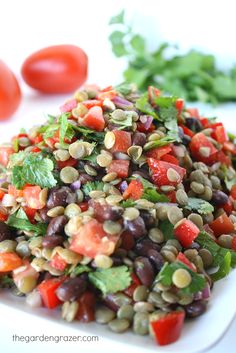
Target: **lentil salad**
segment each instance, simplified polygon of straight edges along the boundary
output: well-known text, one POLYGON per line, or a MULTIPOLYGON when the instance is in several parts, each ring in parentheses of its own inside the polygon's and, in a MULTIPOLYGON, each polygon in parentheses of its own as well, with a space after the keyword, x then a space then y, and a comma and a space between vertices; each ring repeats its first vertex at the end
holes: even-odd
POLYGON ((236 151, 234 136, 227 134, 222 123, 199 115, 198 110, 186 108, 183 100, 176 97, 163 95, 157 88, 149 87, 148 92, 141 94, 131 85, 123 84, 101 90, 98 86, 87 86, 61 107, 61 115, 48 117, 48 121, 12 138, 11 143, 0 146, 1 179, 0 184, 0 288, 9 287, 18 295, 26 295, 26 301, 31 307, 45 306, 50 309, 61 307, 62 318, 68 321, 78 320, 84 322, 96 321, 101 324, 107 324, 110 330, 119 333, 132 329, 136 335, 152 335, 160 345, 172 343, 179 338, 185 318, 195 318, 205 312, 215 281, 225 277, 236 264, 236 172, 234 166, 236 151))

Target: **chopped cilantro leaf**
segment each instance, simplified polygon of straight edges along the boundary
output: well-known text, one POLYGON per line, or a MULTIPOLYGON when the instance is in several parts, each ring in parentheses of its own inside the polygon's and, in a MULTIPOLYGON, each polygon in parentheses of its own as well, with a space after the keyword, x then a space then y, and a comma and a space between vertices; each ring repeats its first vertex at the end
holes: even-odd
POLYGON ((187 209, 191 211, 194 210, 198 212, 200 214, 208 214, 214 211, 214 207, 208 202, 204 200, 197 198, 190 198, 192 197, 188 198, 188 205, 184 208, 187 209))
POLYGON ((155 119, 160 120, 160 119, 154 109, 149 102, 148 97, 149 96, 145 93, 137 100, 135 105, 137 109, 146 114, 153 116, 155 119))
POLYGON ((174 231, 174 226, 170 222, 169 220, 165 220, 160 222, 159 227, 162 232, 164 236, 164 240, 166 241, 170 239, 175 239, 174 234, 173 229, 174 231))
POLYGON ((217 281, 225 277, 229 274, 231 267, 231 253, 228 251, 224 257, 223 260, 219 266, 218 271, 212 274, 211 273, 211 277, 213 281, 217 281))
POLYGON ((131 283, 131 278, 130 273, 127 266, 119 266, 111 268, 101 270, 97 270, 94 272, 90 272, 88 275, 89 279, 95 287, 96 287, 101 290, 104 295, 108 294, 109 293, 115 293, 123 290, 127 288, 131 283))
POLYGON ((9 217, 7 221, 7 224, 12 227, 19 230, 27 231, 35 233, 35 235, 45 235, 46 233, 47 228, 47 224, 41 223, 39 222, 35 224, 32 224, 29 220, 21 218, 19 218, 14 214, 9 217))
POLYGON ((88 182, 85 184, 84 184, 82 188, 85 195, 89 195, 90 192, 94 190, 98 190, 103 191, 104 183, 102 182, 96 181, 94 182, 88 182))

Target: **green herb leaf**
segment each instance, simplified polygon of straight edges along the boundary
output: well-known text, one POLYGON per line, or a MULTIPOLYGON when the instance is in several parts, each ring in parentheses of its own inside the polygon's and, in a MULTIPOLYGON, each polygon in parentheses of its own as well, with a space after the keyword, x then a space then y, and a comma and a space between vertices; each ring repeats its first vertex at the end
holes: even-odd
POLYGON ((120 203, 120 206, 124 208, 133 207, 135 206, 135 201, 132 200, 132 199, 128 199, 123 201, 120 203))
POLYGON ((70 125, 72 128, 81 134, 85 136, 87 140, 91 140, 91 142, 103 143, 105 135, 105 133, 103 132, 97 132, 88 128, 80 126, 70 125))
POLYGON ((125 82, 122 83, 114 87, 117 92, 125 96, 130 94, 133 90, 133 85, 125 82))
POLYGON ((110 26, 112 24, 123 24, 124 22, 124 11, 123 9, 120 13, 112 17, 109 22, 110 26))
POLYGON ((227 179, 227 176, 224 181, 225 181, 226 186, 229 191, 231 191, 232 187, 236 184, 236 176, 231 179, 232 180, 227 179))
POLYGON ((90 192, 94 190, 96 190, 103 191, 104 183, 102 182, 96 181, 94 182, 87 182, 87 183, 83 185, 82 189, 85 195, 89 195, 90 192))
POLYGON ((145 41, 144 39, 141 35, 137 34, 131 38, 130 43, 131 47, 136 51, 137 55, 144 55, 145 51, 145 41))
POLYGON ((39 223, 34 224, 30 223, 30 221, 26 219, 19 218, 15 215, 11 215, 8 219, 7 224, 12 227, 16 229, 25 231, 34 232, 36 236, 37 235, 45 235, 46 233, 47 228, 47 224, 38 222, 39 223))
POLYGON ((75 267, 73 267, 68 270, 65 271, 65 274, 72 274, 73 276, 77 276, 81 274, 82 273, 88 272, 92 271, 92 269, 86 265, 78 265, 75 267))
POLYGON ((201 247, 206 249, 210 251, 213 257, 213 266, 220 266, 224 261, 225 255, 226 257, 227 252, 230 252, 231 256, 231 267, 236 267, 236 252, 219 246, 210 236, 207 232, 203 231, 201 231, 196 239, 196 241, 201 247))
POLYGON ((148 97, 146 93, 145 93, 137 100, 135 105, 137 109, 146 114, 153 116, 155 119, 160 120, 160 119, 154 109, 151 105, 148 100, 148 97))
POLYGON ((127 288, 131 283, 131 278, 129 270, 127 266, 119 266, 111 268, 102 270, 98 270, 94 272, 91 272, 87 275, 89 276, 89 280, 93 283, 94 286, 101 290, 104 295, 105 295, 109 293, 115 293, 119 291, 121 291, 127 288))
POLYGON ((172 278, 174 273, 177 269, 182 269, 180 268, 187 270, 190 274, 192 278, 192 280, 189 286, 180 290, 182 293, 189 294, 193 294, 203 290, 206 284, 206 280, 200 275, 190 270, 187 266, 182 263, 177 261, 178 262, 173 262, 170 264, 166 263, 163 267, 159 273, 156 278, 156 280, 164 285, 169 286, 173 284, 172 282, 172 278))
POLYGON ((13 167, 18 165, 18 166, 23 164, 23 162, 26 157, 26 156, 30 153, 24 150, 22 151, 17 152, 19 153, 15 153, 11 155, 10 156, 10 160, 8 164, 8 168, 13 168, 13 167))
POLYGON ((231 267, 231 253, 228 251, 224 257, 224 258, 219 267, 218 271, 212 274, 211 273, 211 277, 213 281, 217 281, 225 277, 229 274, 231 267))
POLYGON ((174 234, 174 227, 170 221, 168 220, 163 220, 165 221, 161 221, 159 225, 159 228, 162 232, 164 236, 164 240, 166 241, 170 239, 175 239, 174 234))
POLYGON ((69 145, 64 142, 64 138, 65 139, 71 140, 74 136, 74 131, 71 124, 69 124, 67 114, 65 113, 63 114, 62 114, 59 120, 60 124, 59 134, 60 138, 60 145, 63 147, 68 147, 69 145))
POLYGON ((144 192, 142 196, 140 197, 154 203, 163 202, 169 202, 169 199, 163 194, 158 193, 155 186, 150 182, 144 178, 138 175, 134 175, 134 176, 130 178, 133 179, 140 181, 142 183, 144 190, 144 192))
POLYGON ((109 120, 116 125, 120 125, 120 128, 117 129, 123 129, 127 128, 132 127, 133 120, 132 119, 132 114, 131 112, 127 112, 126 114, 126 118, 123 120, 117 120, 113 118, 109 120))
POLYGON ((109 39, 112 45, 112 49, 114 53, 117 57, 121 57, 127 54, 128 52, 126 49, 124 42, 124 39, 126 35, 126 33, 119 31, 115 31, 110 34, 109 39))
POLYGON ((17 189, 21 189, 26 184, 37 185, 44 188, 47 187, 52 187, 56 185, 58 181, 54 177, 53 173, 54 165, 51 159, 47 158, 44 158, 42 154, 35 154, 31 153, 24 160, 22 166, 14 166, 12 170, 12 183, 17 189))
POLYGON ((191 211, 194 210, 198 212, 200 214, 208 214, 212 212, 214 212, 214 207, 208 202, 199 198, 190 198, 192 197, 188 198, 188 205, 185 206, 185 209, 187 209, 191 211))
POLYGON ((174 137, 176 136, 170 136, 172 135, 171 133, 160 139, 153 141, 146 146, 145 148, 144 146, 144 150, 147 151, 149 150, 157 147, 161 147, 167 145, 176 141, 178 140, 174 137))
POLYGON ((4 275, 0 277, 0 288, 10 288, 14 286, 14 283, 13 278, 8 277, 7 275, 4 275))

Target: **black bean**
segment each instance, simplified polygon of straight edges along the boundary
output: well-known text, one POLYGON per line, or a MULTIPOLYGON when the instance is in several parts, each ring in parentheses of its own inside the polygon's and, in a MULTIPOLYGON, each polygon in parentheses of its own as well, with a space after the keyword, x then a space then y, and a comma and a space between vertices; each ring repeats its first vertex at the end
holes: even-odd
POLYGON ((163 256, 157 251, 152 249, 148 251, 148 257, 151 262, 156 270, 159 271, 160 271, 163 266, 165 261, 164 262, 163 256))
POLYGON ((198 132, 202 130, 202 128, 203 128, 201 123, 199 119, 192 117, 188 117, 190 118, 185 118, 185 125, 190 129, 195 132, 198 132))
POLYGON ((145 210, 140 210, 140 215, 144 221, 146 228, 149 229, 155 226, 155 218, 150 214, 151 213, 145 210))
POLYGON ((141 256, 148 256, 149 249, 150 250, 154 250, 158 251, 160 250, 160 246, 156 243, 152 242, 151 239, 143 239, 137 243, 136 244, 135 249, 134 249, 137 254, 141 256))
POLYGON ((41 209, 38 211, 41 219, 44 223, 49 223, 51 219, 47 214, 48 210, 48 208, 44 207, 45 208, 41 209))
POLYGON ((135 272, 138 277, 143 285, 145 285, 149 288, 152 284, 154 280, 154 276, 155 276, 153 268, 151 263, 148 258, 144 257, 138 257, 134 262, 134 266, 135 272))
POLYGON ((147 233, 147 232, 144 221, 139 215, 135 220, 131 221, 129 221, 125 220, 124 224, 126 229, 127 230, 137 239, 141 237, 146 235, 147 233))
POLYGON ((91 200, 90 202, 89 200, 89 205, 93 207, 94 213, 95 218, 100 222, 103 222, 107 220, 116 221, 118 221, 121 217, 123 213, 123 208, 119 207, 113 207, 109 205, 101 205, 100 203, 93 200, 91 200))
POLYGON ((64 186, 60 188, 59 187, 53 188, 51 189, 47 202, 47 207, 50 209, 57 206, 66 206, 67 204, 67 199, 68 195, 72 193, 70 188, 65 186, 64 186))
POLYGON ((59 216, 52 218, 48 226, 46 234, 48 236, 53 236, 55 234, 59 234, 63 232, 64 231, 64 227, 68 221, 67 217, 63 215, 61 216, 59 216))
POLYGON ((113 262, 113 266, 119 266, 123 264, 123 262, 122 258, 121 258, 117 256, 111 256, 111 258, 113 262))
POLYGON ((81 173, 79 177, 79 179, 82 185, 86 184, 88 182, 93 181, 93 177, 85 173, 81 173))
POLYGON ((43 236, 42 245, 44 248, 52 249, 57 246, 62 245, 62 244, 64 240, 63 236, 59 235, 55 235, 49 236, 46 235, 44 238, 43 236))
POLYGON ((146 135, 143 133, 139 132, 135 132, 133 135, 132 143, 133 145, 144 146, 146 142, 146 135))
POLYGON ((182 127, 179 126, 178 129, 178 134, 180 139, 182 140, 184 136, 184 133, 182 127))
POLYGON ((186 314, 186 316, 190 318, 194 318, 199 316, 205 312, 206 310, 206 302, 204 301, 199 300, 185 306, 184 307, 186 314))
POLYGON ((228 198, 227 194, 226 194, 223 192, 219 190, 215 190, 217 191, 213 191, 212 199, 211 200, 214 205, 218 206, 226 204, 228 202, 228 198))
POLYGON ((184 135, 184 137, 182 139, 182 143, 186 146, 188 146, 191 141, 191 139, 188 135, 184 135))
POLYGON ((109 294, 103 298, 103 302, 104 302, 106 306, 108 306, 111 310, 116 311, 123 305, 128 304, 131 302, 130 298, 126 295, 124 293, 118 292, 119 293, 109 294))
POLYGON ((85 291, 87 287, 87 283, 86 282, 83 278, 79 277, 74 277, 76 278, 70 278, 66 280, 60 285, 56 291, 57 297, 62 301, 73 301, 79 298, 85 291))
POLYGON ((187 248, 192 249, 200 250, 198 249, 200 249, 200 245, 196 242, 192 242, 192 244, 187 248))
POLYGON ((13 232, 9 226, 5 223, 2 221, 0 221, 0 242, 6 240, 12 239, 13 237, 13 232))

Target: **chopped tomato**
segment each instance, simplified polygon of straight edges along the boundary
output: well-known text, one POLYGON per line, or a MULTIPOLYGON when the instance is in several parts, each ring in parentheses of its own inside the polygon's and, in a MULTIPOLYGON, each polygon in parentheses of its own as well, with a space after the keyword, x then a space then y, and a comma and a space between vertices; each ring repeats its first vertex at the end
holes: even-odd
POLYGON ((8 215, 2 212, 0 212, 0 221, 6 221, 8 219, 8 215))
POLYGON ((179 224, 178 222, 176 226, 174 229, 174 234, 177 239, 181 244, 184 248, 188 248, 197 237, 200 231, 198 227, 191 221, 186 219, 183 219, 179 224))
POLYGON ((113 153, 118 152, 122 152, 127 153, 128 148, 130 147, 132 143, 131 138, 131 133, 129 132, 117 130, 113 130, 112 132, 114 133, 115 137, 115 142, 113 146, 110 150, 113 153))
POLYGON ((155 87, 153 86, 149 86, 148 89, 148 96, 149 102, 150 102, 152 106, 156 106, 155 102, 155 98, 159 96, 161 93, 161 91, 155 87))
POLYGON ((177 199, 176 201, 176 191, 174 190, 169 192, 166 194, 166 195, 171 203, 176 203, 177 199))
POLYGON ((150 158, 161 159, 162 159, 163 156, 167 154, 172 150, 170 145, 165 145, 167 146, 157 147, 150 150, 146 153, 146 156, 150 158))
POLYGON ((24 260, 21 266, 13 271, 13 278, 14 282, 16 285, 18 287, 23 278, 28 277, 30 277, 37 280, 39 276, 39 274, 31 265, 28 261, 24 260))
POLYGON ((67 266, 67 262, 57 253, 51 258, 50 264, 52 267, 60 271, 64 271, 67 266))
POLYGON ((77 163, 78 161, 75 159, 71 157, 68 160, 64 161, 56 161, 57 164, 59 169, 63 169, 65 167, 69 166, 74 167, 77 163))
POLYGON ((41 152, 41 149, 36 146, 37 147, 33 147, 31 151, 31 152, 36 153, 41 152))
POLYGON ((184 264, 191 270, 195 272, 196 272, 196 268, 194 264, 191 262, 189 260, 184 254, 185 253, 179 252, 178 256, 177 256, 176 260, 183 263, 184 264))
POLYGON ((216 161, 221 162, 221 163, 227 165, 225 166, 230 166, 232 164, 231 161, 230 157, 226 155, 223 151, 221 151, 221 150, 217 152, 217 154, 216 161))
POLYGON ((236 184, 232 186, 230 193, 233 199, 236 200, 236 184))
POLYGON ((23 197, 23 191, 21 190, 16 189, 16 187, 10 184, 8 186, 8 194, 11 195, 16 198, 19 197, 23 197))
POLYGON ((40 199, 41 188, 38 186, 26 186, 23 190, 23 196, 26 202, 28 207, 34 209, 42 209, 45 205, 40 199))
POLYGON ((40 294, 44 305, 49 309, 53 309, 58 306, 62 303, 57 296, 56 293, 57 288, 63 283, 64 279, 60 278, 54 278, 46 280, 45 280, 40 283, 37 288, 40 294))
POLYGON ((197 108, 187 108, 186 110, 191 116, 196 118, 200 118, 199 112, 197 108))
POLYGON ((76 99, 72 99, 68 101, 64 104, 64 105, 60 107, 61 112, 63 113, 67 112, 71 112, 72 109, 76 108, 77 104, 77 100, 76 99))
POLYGON ((14 270, 22 265, 22 260, 16 253, 10 252, 6 252, 4 253, 0 253, 0 272, 8 272, 14 270))
POLYGON ((102 224, 97 221, 98 220, 93 219, 80 227, 77 234, 73 235, 71 244, 70 245, 70 249, 75 252, 80 254, 86 256, 93 258, 98 254, 109 255, 113 253, 117 242, 119 238, 117 235, 108 235, 104 230, 102 224))
POLYGON ((227 215, 230 215, 232 212, 234 208, 233 206, 233 202, 231 198, 229 196, 228 202, 220 206, 223 208, 227 215))
POLYGON ((214 145, 211 143, 203 133, 198 133, 193 136, 189 146, 193 157, 198 161, 200 161, 206 164, 210 164, 214 163, 216 159, 217 153, 218 152, 214 145), (201 148, 204 146, 208 153, 208 156, 206 156, 201 153, 201 148))
POLYGON ((232 242, 231 246, 234 251, 236 251, 236 237, 234 237, 232 241, 232 242))
POLYGON ((150 324, 156 340, 159 345, 166 345, 174 342, 178 340, 181 334, 181 333, 183 326, 185 316, 185 312, 183 311, 174 311, 176 312, 171 312, 166 314, 165 316, 160 318, 155 321, 151 321, 150 324))
POLYGON ((234 143, 227 141, 229 142, 225 142, 223 145, 223 149, 224 151, 229 152, 234 155, 236 155, 236 147, 234 143))
POLYGON ((81 202, 83 203, 79 203, 79 206, 82 212, 83 212, 87 211, 89 206, 88 203, 89 202, 81 202))
POLYGON ((213 131, 211 135, 215 140, 221 144, 222 144, 228 141, 228 136, 226 131, 222 123, 214 123, 216 124, 211 124, 210 127, 211 129, 212 127, 213 131))
POLYGON ((234 226, 232 222, 225 212, 224 214, 223 214, 215 219, 211 224, 210 222, 210 227, 213 231, 215 236, 217 237, 223 234, 228 234, 234 231, 234 226))
POLYGON ((102 102, 101 100, 91 99, 92 100, 87 100, 82 102, 83 105, 88 109, 89 109, 95 106, 100 106, 100 107, 102 106, 102 102))
POLYGON ((110 88, 112 89, 106 91, 104 90, 103 90, 98 93, 96 98, 99 100, 103 100, 102 101, 106 99, 110 99, 110 100, 114 99, 117 95, 117 93, 114 89, 110 88))
POLYGON ((154 131, 156 128, 154 124, 152 123, 151 122, 150 126, 146 127, 148 126, 140 121, 138 121, 137 124, 137 130, 140 132, 146 133, 150 133, 154 131))
POLYGON ((140 199, 144 191, 144 188, 141 182, 142 181, 136 180, 132 180, 129 185, 128 187, 123 194, 123 198, 126 199, 130 198, 134 200, 136 200, 140 199))
POLYGON ((42 134, 38 134, 38 135, 35 136, 37 137, 32 138, 29 136, 31 142, 36 145, 43 141, 43 137, 42 134))
POLYGON ((172 185, 174 186, 181 182, 186 173, 186 169, 185 169, 174 164, 163 161, 159 161, 153 158, 148 158, 148 164, 152 172, 152 178, 155 184, 159 186, 166 185, 172 185), (167 176, 167 172, 170 168, 174 169, 179 175, 179 179, 176 181, 170 181, 167 176))
POLYGON ((5 192, 4 191, 0 189, 0 200, 2 200, 5 194, 5 192))
POLYGON ((133 297, 133 294, 136 288, 141 285, 141 283, 138 277, 133 273, 131 273, 131 275, 132 281, 130 286, 124 290, 124 293, 128 295, 129 297, 133 297))
POLYGON ((175 106, 178 112, 178 114, 179 116, 182 112, 184 107, 185 101, 184 103, 184 99, 178 98, 175 103, 175 106))
POLYGON ((96 298, 94 293, 87 291, 85 291, 79 299, 78 301, 79 305, 78 310, 75 318, 81 322, 87 323, 95 320, 95 310, 96 298))
POLYGON ((102 108, 98 106, 93 106, 95 107, 90 108, 83 118, 81 118, 81 123, 82 125, 94 130, 99 131, 103 131, 103 130, 105 126, 105 120, 104 120, 102 108))
POLYGON ((202 125, 204 128, 208 128, 210 124, 209 125, 209 120, 208 119, 204 117, 200 117, 200 121, 202 125))
POLYGON ((129 170, 129 166, 130 162, 126 160, 113 160, 109 166, 108 165, 107 171, 108 173, 113 172, 117 173, 117 176, 120 178, 127 178, 128 176, 129 170))
POLYGON ((24 207, 23 208, 27 216, 30 221, 31 222, 35 222, 34 218, 37 211, 37 210, 26 206, 24 207))
POLYGON ((170 154, 165 154, 165 155, 161 157, 161 161, 162 160, 169 163, 177 165, 179 165, 179 162, 177 158, 170 154))
POLYGON ((182 129, 185 135, 190 136, 188 137, 193 137, 194 136, 194 132, 188 128, 184 125, 179 125, 182 129))
POLYGON ((0 149, 0 164, 4 166, 5 167, 6 167, 10 159, 10 156, 14 153, 14 149, 11 147, 1 146, 0 149))

